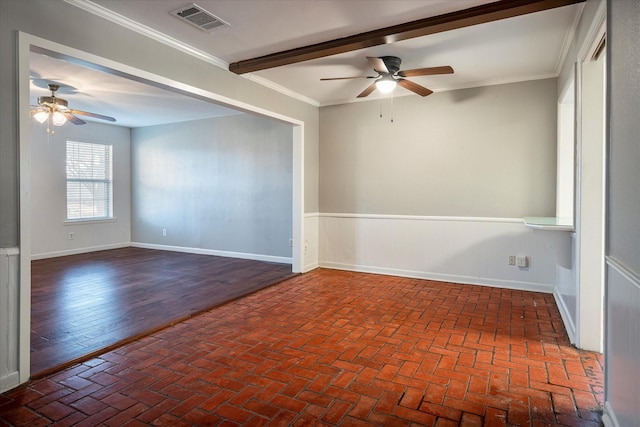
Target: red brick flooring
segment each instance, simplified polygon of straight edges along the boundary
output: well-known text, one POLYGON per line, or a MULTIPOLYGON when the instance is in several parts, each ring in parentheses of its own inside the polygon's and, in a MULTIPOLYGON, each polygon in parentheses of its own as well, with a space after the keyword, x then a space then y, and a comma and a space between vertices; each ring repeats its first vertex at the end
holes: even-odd
POLYGON ((0 425, 119 426, 264 425, 419 426, 599 426, 603 395, 602 355, 578 350, 570 346, 552 296, 546 294, 318 269, 220 307, 84 363, 0 395, 0 425))

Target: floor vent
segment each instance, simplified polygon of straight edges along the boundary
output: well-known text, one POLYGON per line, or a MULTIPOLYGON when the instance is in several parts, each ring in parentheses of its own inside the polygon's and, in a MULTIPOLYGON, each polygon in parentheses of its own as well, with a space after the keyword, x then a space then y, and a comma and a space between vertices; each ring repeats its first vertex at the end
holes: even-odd
POLYGON ((171 14, 199 28, 204 31, 210 32, 219 27, 223 26, 227 26, 230 24, 219 18, 197 5, 192 3, 172 11, 171 14))

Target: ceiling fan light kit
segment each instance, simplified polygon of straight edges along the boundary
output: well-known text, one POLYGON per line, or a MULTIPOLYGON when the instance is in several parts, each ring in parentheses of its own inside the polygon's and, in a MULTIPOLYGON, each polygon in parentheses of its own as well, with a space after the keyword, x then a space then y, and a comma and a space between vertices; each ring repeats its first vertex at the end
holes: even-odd
POLYGON ((49 112, 43 110, 39 110, 34 112, 33 117, 35 120, 42 124, 43 123, 49 118, 49 112))
POLYGON ((49 107, 42 106, 31 111, 32 116, 38 123, 42 124, 47 123, 47 133, 52 135, 56 132, 52 128, 55 126, 59 127, 65 125, 68 121, 64 114, 49 107))
POLYGON ((38 105, 32 107, 31 112, 33 118, 38 122, 42 124, 46 122, 49 124, 47 132, 52 134, 51 126, 64 126, 68 121, 76 125, 83 125, 87 123, 74 115, 82 115, 108 121, 115 122, 115 118, 98 114, 69 108, 67 100, 55 96, 55 92, 59 89, 59 85, 55 84, 48 84, 48 87, 51 92, 51 96, 44 96, 38 97, 38 105))
POLYGON ((396 88, 397 84, 396 80, 389 74, 388 74, 379 78, 375 83, 376 88, 383 94, 388 94, 392 92, 396 88))
POLYGON ((52 121, 55 126, 60 126, 64 125, 67 121, 66 117, 61 113, 59 111, 55 111, 51 116, 52 117, 52 121))

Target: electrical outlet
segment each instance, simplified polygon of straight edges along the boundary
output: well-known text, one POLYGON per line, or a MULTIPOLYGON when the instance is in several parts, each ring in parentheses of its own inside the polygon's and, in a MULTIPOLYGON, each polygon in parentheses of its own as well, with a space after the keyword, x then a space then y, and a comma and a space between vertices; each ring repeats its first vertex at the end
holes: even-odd
POLYGON ((305 240, 304 245, 304 253, 307 253, 308 251, 308 242, 309 241, 305 240))
POLYGON ((516 256, 509 256, 508 259, 508 265, 513 266, 517 265, 516 264, 516 256))
POLYGON ((529 258, 526 256, 517 256, 516 259, 516 263, 517 267, 521 268, 525 268, 529 266, 529 258))
POLYGON ((293 247, 293 239, 289 239, 289 246, 292 247, 293 247))
POLYGON ((162 233, 163 237, 166 237, 167 235, 167 230, 163 228, 162 233))

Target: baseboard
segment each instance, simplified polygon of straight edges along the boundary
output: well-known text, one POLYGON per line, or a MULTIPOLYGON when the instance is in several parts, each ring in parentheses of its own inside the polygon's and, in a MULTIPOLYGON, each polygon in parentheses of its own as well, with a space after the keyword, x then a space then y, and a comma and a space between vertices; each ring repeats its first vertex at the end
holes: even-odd
POLYGON ((314 262, 308 264, 303 267, 303 273, 306 273, 315 269, 319 268, 320 266, 318 262, 314 262))
POLYGON ((0 378, 0 393, 4 393, 4 392, 16 387, 20 384, 19 377, 19 372, 15 371, 7 374, 1 377, 0 378))
POLYGON ((556 287, 553 292, 553 295, 557 306, 565 327, 567 333, 571 343, 575 345, 576 341, 576 328, 574 323, 564 302, 556 287))
POLYGON ((415 271, 368 266, 346 264, 331 262, 320 262, 318 267, 333 269, 376 274, 404 277, 454 283, 476 285, 527 291, 547 293, 553 293, 554 286, 550 284, 549 285, 536 283, 516 281, 509 281, 496 279, 453 275, 419 271, 415 271))
POLYGON ((105 245, 73 249, 68 250, 36 254, 31 254, 31 260, 35 260, 51 258, 78 254, 101 251, 104 250, 116 249, 125 248, 130 246, 129 241, 124 243, 105 245))
POLYGON ((612 407, 611 406, 609 401, 605 401, 604 406, 604 412, 602 420, 603 424, 607 427, 622 427, 618 422, 612 407))
POLYGON ((281 257, 258 254, 244 253, 197 248, 186 247, 165 245, 152 244, 137 242, 131 242, 130 246, 134 247, 159 250, 199 254, 219 256, 233 258, 245 259, 286 264, 292 264, 293 262, 292 257, 281 257))

